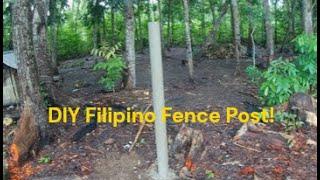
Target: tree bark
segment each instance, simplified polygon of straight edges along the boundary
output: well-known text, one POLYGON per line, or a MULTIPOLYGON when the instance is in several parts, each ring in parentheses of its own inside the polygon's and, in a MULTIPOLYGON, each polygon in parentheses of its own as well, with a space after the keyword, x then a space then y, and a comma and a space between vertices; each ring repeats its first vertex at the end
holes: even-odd
POLYGON ((115 10, 114 0, 111 0, 111 34, 112 44, 115 44, 116 40, 115 31, 115 19, 114 17, 115 13, 114 8, 115 10))
POLYGON ((142 51, 143 49, 143 45, 144 47, 143 43, 143 39, 142 28, 141 11, 142 9, 141 0, 139 0, 138 3, 138 14, 137 12, 138 18, 138 30, 139 36, 138 34, 139 38, 139 47, 142 51))
POLYGON ((58 29, 58 25, 59 24, 55 23, 51 26, 50 41, 50 47, 51 61, 54 75, 55 75, 59 74, 58 69, 57 51, 57 43, 58 29))
POLYGON ((172 24, 173 26, 172 21, 172 0, 168 0, 168 9, 167 24, 167 32, 168 38, 167 43, 167 47, 169 50, 172 46, 172 24))
POLYGON ((270 9, 269 0, 263 0, 264 18, 266 33, 266 43, 268 51, 268 58, 269 62, 271 62, 274 56, 274 33, 273 28, 271 24, 271 16, 270 9))
POLYGON ((309 35, 312 34, 313 34, 313 30, 312 13, 312 0, 302 0, 303 17, 303 28, 305 33, 309 35))
POLYGON ((136 86, 136 81, 135 62, 135 42, 134 23, 134 13, 133 4, 132 0, 125 0, 125 15, 126 23, 125 21, 126 27, 126 59, 128 66, 129 71, 129 75, 127 85, 126 87, 129 89, 135 88, 136 86))
POLYGON ((234 40, 235 52, 237 63, 237 68, 239 71, 240 59, 240 49, 241 43, 240 24, 240 20, 238 8, 237 0, 231 0, 231 7, 233 23, 233 30, 234 40))
POLYGON ((98 43, 99 29, 98 23, 96 20, 93 25, 93 33, 92 31, 93 35, 93 48, 96 49, 98 48, 98 43))
POLYGON ((200 36, 204 37, 205 40, 206 25, 205 27, 205 16, 206 12, 205 11, 205 7, 204 0, 203 0, 199 3, 201 3, 201 32, 200 30, 201 34, 200 36))
POLYGON ((185 34, 187 50, 186 59, 188 63, 189 71, 189 76, 190 80, 193 80, 193 63, 192 46, 191 39, 190 26, 189 13, 189 9, 188 0, 183 0, 184 12, 185 30, 185 34))
POLYGON ((33 42, 35 54, 35 58, 38 66, 38 70, 40 82, 45 84, 44 85, 45 90, 48 94, 48 97, 54 101, 55 97, 53 90, 53 72, 52 63, 49 55, 49 51, 47 41, 47 33, 46 29, 47 19, 46 13, 48 10, 48 4, 46 4, 44 0, 38 0, 40 1, 35 1, 35 5, 34 3, 35 8, 33 12, 33 42))
POLYGON ((161 44, 161 49, 162 55, 164 58, 165 54, 165 46, 163 38, 163 29, 162 20, 162 16, 161 1, 159 0, 158 1, 157 3, 158 7, 159 22, 160 28, 161 44))
POLYGON ((215 19, 214 8, 214 3, 210 1, 208 2, 211 2, 211 8, 213 20, 212 25, 213 25, 212 29, 207 37, 206 42, 206 44, 207 46, 211 44, 216 44, 216 34, 226 13, 227 13, 228 8, 228 4, 227 1, 224 1, 221 7, 218 9, 220 9, 219 13, 220 12, 219 16, 216 18, 215 19))
POLYGON ((40 92, 39 77, 38 78, 37 64, 34 51, 32 31, 32 22, 31 1, 27 0, 16 0, 14 4, 13 23, 13 29, 14 51, 17 57, 18 63, 18 76, 22 94, 22 113, 19 122, 19 126, 15 133, 15 135, 12 146, 10 148, 11 154, 14 161, 20 162, 28 157, 28 153, 32 150, 36 150, 39 146, 41 142, 48 142, 48 139, 51 135, 47 121, 46 111, 44 105, 40 92))
POLYGON ((274 18, 275 22, 274 29, 274 44, 277 44, 277 8, 278 0, 275 0, 274 5, 274 18))
POLYGON ((249 8, 248 17, 249 21, 248 28, 248 41, 247 54, 248 54, 250 58, 252 55, 253 50, 252 49, 253 47, 252 38, 254 38, 250 36, 253 34, 251 34, 253 30, 253 7, 252 7, 253 5, 252 0, 248 0, 248 4, 249 8))

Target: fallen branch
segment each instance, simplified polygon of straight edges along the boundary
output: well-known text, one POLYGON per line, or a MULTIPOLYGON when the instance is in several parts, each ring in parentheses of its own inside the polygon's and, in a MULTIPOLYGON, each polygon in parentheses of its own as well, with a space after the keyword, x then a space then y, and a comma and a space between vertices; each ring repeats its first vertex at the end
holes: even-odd
POLYGON ((262 152, 262 151, 252 148, 248 147, 238 144, 235 142, 233 144, 239 147, 245 148, 245 149, 257 152, 262 152))
MULTIPOLYGON (((135 137, 134 141, 131 146, 129 150, 130 153, 132 149, 133 149, 139 138, 145 125, 145 121, 142 121, 139 127, 139 129, 135 137)), ((153 104, 149 104, 146 108, 143 113, 143 115, 147 112, 152 105, 153 104)))

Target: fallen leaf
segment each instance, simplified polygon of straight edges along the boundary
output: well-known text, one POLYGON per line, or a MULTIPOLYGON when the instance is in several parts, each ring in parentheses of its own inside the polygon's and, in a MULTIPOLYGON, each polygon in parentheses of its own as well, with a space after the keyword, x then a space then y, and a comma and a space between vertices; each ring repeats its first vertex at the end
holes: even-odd
POLYGON ((274 166, 273 173, 276 174, 282 174, 284 170, 283 169, 281 166, 276 166, 275 168, 274 166))
POLYGON ((240 175, 251 175, 255 173, 255 169, 254 168, 250 166, 248 166, 244 167, 244 168, 240 170, 240 175))

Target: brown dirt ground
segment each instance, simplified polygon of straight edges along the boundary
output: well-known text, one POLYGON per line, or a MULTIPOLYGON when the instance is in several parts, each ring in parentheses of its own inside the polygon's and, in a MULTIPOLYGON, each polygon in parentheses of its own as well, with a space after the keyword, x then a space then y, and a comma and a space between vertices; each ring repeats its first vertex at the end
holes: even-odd
MULTIPOLYGON (((189 111, 219 111, 222 115, 220 124, 193 124, 192 127, 201 130, 205 138, 205 151, 201 162, 195 162, 197 169, 194 179, 206 179, 206 172, 211 171, 216 179, 317 179, 317 153, 316 146, 306 145, 305 140, 309 138, 316 141, 317 133, 315 128, 299 130, 296 134, 301 145, 295 148, 289 148, 286 140, 278 135, 249 132, 236 142, 231 140, 242 124, 235 121, 230 124, 225 124, 225 107, 234 106, 242 110, 248 110, 245 103, 258 103, 252 94, 256 94, 257 89, 248 82, 244 72, 237 76, 234 75, 235 67, 235 60, 210 60, 203 57, 195 58, 195 84, 188 82, 187 66, 183 66, 180 61, 184 59, 185 50, 181 48, 173 48, 163 60, 165 96, 166 106, 172 106, 174 110, 189 111), (253 169, 254 173, 249 171, 253 169)), ((82 140, 76 143, 70 141, 71 135, 77 130, 79 126, 72 126, 61 131, 60 135, 54 143, 43 148, 38 155, 29 161, 35 171, 33 175, 26 179, 82 179, 147 179, 147 172, 156 160, 153 125, 145 127, 133 152, 129 153, 125 146, 132 142, 139 128, 138 124, 121 124, 119 128, 113 128, 108 124, 101 124, 95 131, 89 134, 82 140), (39 158, 48 154, 51 158, 51 163, 43 164, 36 162, 39 158), (115 141, 110 143, 110 139, 115 141)), ((91 66, 95 58, 89 57, 65 61, 61 65, 60 71, 64 81, 61 87, 64 92, 71 93, 85 101, 91 102, 102 106, 106 106, 111 103, 120 103, 126 106, 132 106, 142 110, 151 102, 150 62, 147 53, 137 55, 137 89, 132 91, 123 91, 112 93, 103 92, 101 86, 97 84, 101 72, 93 72, 91 66)), ((170 167, 178 174, 184 162, 170 157, 170 167)), ((169 143, 174 138, 178 131, 179 125, 168 124, 169 143)), ((267 124, 265 129, 279 132, 284 130, 282 125, 276 123, 272 125, 267 124)), ((248 60, 242 58, 242 71, 249 64, 248 60)))

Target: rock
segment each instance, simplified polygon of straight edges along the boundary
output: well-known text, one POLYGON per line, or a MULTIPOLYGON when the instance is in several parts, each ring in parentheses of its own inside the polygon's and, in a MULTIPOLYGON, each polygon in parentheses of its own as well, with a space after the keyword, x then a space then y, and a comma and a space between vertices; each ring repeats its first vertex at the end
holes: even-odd
POLYGON ((53 81, 57 82, 58 81, 61 79, 60 75, 54 75, 53 77, 53 81))
POLYGON ((305 111, 306 116, 306 120, 305 121, 311 126, 317 127, 317 115, 315 113, 307 111, 305 111))
POLYGON ((10 117, 4 117, 3 119, 3 123, 5 126, 9 126, 13 123, 13 119, 10 117))
POLYGON ((315 108, 313 104, 314 104, 312 100, 312 96, 309 95, 304 93, 295 93, 290 97, 288 107, 290 111, 295 112, 300 111, 300 112, 304 111, 315 112, 315 108))
POLYGON ((182 126, 179 131, 179 132, 175 138, 174 142, 171 147, 170 153, 172 154, 181 153, 186 154, 186 157, 190 158, 192 162, 199 160, 204 149, 204 143, 203 145, 204 140, 202 132, 200 130, 196 130, 192 128, 188 127, 182 126))
POLYGON ((112 138, 108 138, 104 143, 104 144, 109 145, 113 144, 114 142, 115 144, 115 140, 112 138))
POLYGON ((9 179, 8 166, 7 160, 5 159, 3 159, 3 179, 5 180, 9 179))
POLYGON ((317 142, 311 139, 307 139, 306 144, 309 145, 317 146, 317 142))
POLYGON ((14 108, 14 106, 12 105, 9 106, 5 109, 9 110, 13 110, 14 108))
POLYGON ((180 170, 179 175, 179 177, 184 180, 193 180, 194 179, 191 173, 187 168, 188 167, 184 167, 180 170))
POLYGON ((297 115, 298 119, 299 119, 304 122, 311 126, 317 126, 317 115, 315 114, 316 110, 312 96, 309 95, 304 93, 295 93, 290 97, 288 105, 288 110, 289 112, 294 114, 297 115))

